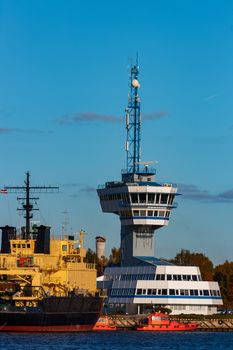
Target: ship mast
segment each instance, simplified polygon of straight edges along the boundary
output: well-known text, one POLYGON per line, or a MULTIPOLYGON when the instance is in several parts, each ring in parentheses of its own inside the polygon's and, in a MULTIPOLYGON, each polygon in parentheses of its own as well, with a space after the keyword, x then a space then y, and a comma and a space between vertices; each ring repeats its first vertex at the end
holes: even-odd
POLYGON ((28 170, 26 173, 26 179, 24 182, 24 186, 6 186, 3 188, 9 192, 18 193, 25 193, 25 197, 17 197, 17 198, 20 202, 21 200, 22 208, 18 208, 17 210, 22 211, 26 212, 25 213, 24 217, 26 222, 25 228, 25 232, 23 232, 23 239, 29 239, 30 237, 30 233, 31 229, 30 222, 33 217, 33 215, 32 211, 38 210, 40 209, 34 208, 34 205, 39 198, 40 197, 31 197, 30 192, 37 193, 53 193, 58 191, 60 187, 48 186, 30 186, 30 174, 28 170))

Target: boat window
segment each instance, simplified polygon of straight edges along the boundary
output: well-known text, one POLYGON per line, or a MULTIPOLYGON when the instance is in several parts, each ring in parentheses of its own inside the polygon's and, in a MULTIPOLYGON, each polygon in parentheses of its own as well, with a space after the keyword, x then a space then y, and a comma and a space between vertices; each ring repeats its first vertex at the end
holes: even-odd
POLYGON ((138 295, 142 295, 142 289, 137 289, 136 295, 137 294, 138 295))
POLYGON ((173 289, 169 289, 169 295, 175 295, 175 290, 173 289))
POLYGON ((159 211, 159 217, 164 217, 165 213, 165 211, 159 211))
POLYGON ((14 247, 12 248, 16 248, 16 244, 11 245, 14 247))
POLYGON ((166 211, 165 217, 169 217, 170 213, 170 211, 166 211))
POLYGON ((172 275, 170 274, 167 275, 167 280, 172 280, 172 275))
POLYGON ((158 290, 157 294, 160 295, 161 295, 161 289, 158 289, 158 290))
POLYGON ((187 278, 187 275, 182 275, 184 281, 185 280, 186 282, 187 278))
POLYGON ((176 295, 179 295, 179 290, 176 290, 176 295))
POLYGON ((197 281, 197 276, 196 275, 192 275, 192 279, 193 281, 197 281))
POLYGON ((156 275, 156 280, 161 280, 161 275, 159 274, 156 275))
POLYGON ((158 211, 154 211, 154 216, 157 217, 158 215, 158 211))
POLYGON ((203 291, 201 290, 199 290, 199 295, 202 296, 203 295, 203 291))
POLYGON ((140 216, 146 216, 146 211, 144 210, 140 210, 140 216))
POLYGON ((190 290, 190 296, 193 296, 194 294, 194 290, 190 290))
POLYGON ((147 295, 151 295, 152 293, 152 289, 148 289, 147 294, 147 295))
POLYGON ((133 210, 133 215, 135 216, 139 216, 139 210, 133 210))
POLYGON ((160 202, 160 194, 157 194, 156 197, 156 204, 159 204, 160 202))
POLYGON ((148 203, 154 203, 155 198, 155 194, 149 193, 148 194, 148 203))
POLYGON ((218 296, 220 296, 220 291, 218 290, 216 291, 218 296))
POLYGON ((148 212, 148 216, 153 216, 153 211, 149 210, 148 212))
POLYGON ((67 245, 62 245, 62 251, 67 251, 67 245))
POLYGON ((170 195, 169 202, 168 200, 169 205, 172 205, 174 199, 174 195, 170 195))
POLYGON ((157 290, 156 289, 152 289, 152 295, 156 295, 157 294, 157 290))
POLYGON ((26 244, 22 244, 22 248, 26 248, 26 244))
POLYGON ((161 280, 165 280, 165 274, 161 274, 161 280))
POLYGON ((209 296, 209 290, 203 290, 204 296, 209 296))
POLYGON ((21 248, 21 244, 17 244, 17 248, 21 248))
POLYGON ((184 290, 182 288, 180 291, 180 295, 184 296, 182 295, 184 295, 184 290))
POLYGON ((146 289, 143 289, 142 292, 143 295, 146 295, 146 289))
POLYGON ((31 244, 30 246, 30 243, 27 243, 27 248, 30 248, 31 244))
POLYGON ((182 280, 181 275, 177 275, 178 282, 179 281, 181 281, 182 280))
POLYGON ((162 295, 167 295, 167 289, 162 289, 162 295))

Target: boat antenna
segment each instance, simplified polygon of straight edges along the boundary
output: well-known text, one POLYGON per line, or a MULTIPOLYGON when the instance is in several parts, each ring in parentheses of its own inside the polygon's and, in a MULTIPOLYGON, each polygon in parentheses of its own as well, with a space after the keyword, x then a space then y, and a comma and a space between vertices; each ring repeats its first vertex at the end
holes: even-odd
POLYGON ((31 197, 31 192, 36 193, 52 193, 57 192, 59 191, 59 187, 49 186, 30 186, 30 174, 28 170, 26 173, 26 178, 23 186, 4 186, 4 189, 8 191, 8 192, 17 193, 25 193, 25 197, 17 197, 17 200, 21 201, 22 207, 23 208, 19 208, 16 210, 22 211, 26 212, 25 213, 24 217, 26 221, 25 232, 23 232, 23 239, 29 239, 30 237, 31 226, 30 225, 30 221, 33 217, 32 211, 39 210, 39 209, 34 208, 34 204, 36 204, 36 201, 39 200, 39 197, 31 197))

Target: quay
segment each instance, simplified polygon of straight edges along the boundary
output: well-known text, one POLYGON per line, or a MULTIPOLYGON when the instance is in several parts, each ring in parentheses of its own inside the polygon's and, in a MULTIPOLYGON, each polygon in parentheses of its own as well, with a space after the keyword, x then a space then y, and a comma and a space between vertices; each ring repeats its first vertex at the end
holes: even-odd
MULTIPOLYGON (((184 322, 185 320, 188 322, 192 321, 197 323, 198 327, 196 331, 207 332, 233 332, 233 317, 228 315, 224 317, 222 315, 221 317, 213 315, 211 318, 203 316, 198 318, 193 315, 189 317, 180 315, 181 316, 172 317, 171 315, 171 319, 175 319, 184 322)), ((120 330, 131 330, 135 329, 135 327, 139 325, 141 321, 149 315, 143 314, 140 315, 109 315, 109 324, 116 327, 120 330)))

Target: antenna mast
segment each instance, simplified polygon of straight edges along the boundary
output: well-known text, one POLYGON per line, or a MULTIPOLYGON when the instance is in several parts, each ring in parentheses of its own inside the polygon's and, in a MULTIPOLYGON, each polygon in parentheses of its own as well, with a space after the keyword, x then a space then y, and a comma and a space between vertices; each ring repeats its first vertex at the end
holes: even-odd
POLYGON ((136 64, 132 65, 131 63, 129 83, 130 88, 128 101, 128 105, 126 109, 126 121, 127 139, 126 144, 127 166, 127 173, 135 173, 139 172, 139 163, 141 159, 141 150, 140 146, 141 136, 141 124, 140 103, 140 99, 138 94, 138 90, 140 86, 138 79, 139 72, 138 57, 136 60, 136 64))
POLYGON ((21 201, 22 205, 22 208, 18 208, 17 210, 22 211, 26 212, 25 213, 24 217, 26 220, 25 232, 23 234, 23 238, 25 239, 29 239, 30 237, 30 232, 31 228, 30 225, 30 221, 33 217, 32 211, 39 210, 39 209, 34 208, 33 203, 34 205, 39 198, 40 197, 31 197, 30 194, 33 190, 34 193, 42 193, 44 192, 49 193, 54 192, 59 190, 59 187, 45 186, 30 186, 30 174, 27 170, 26 175, 26 179, 24 182, 24 186, 5 186, 4 189, 14 193, 25 193, 25 197, 17 197, 17 199, 21 201))

